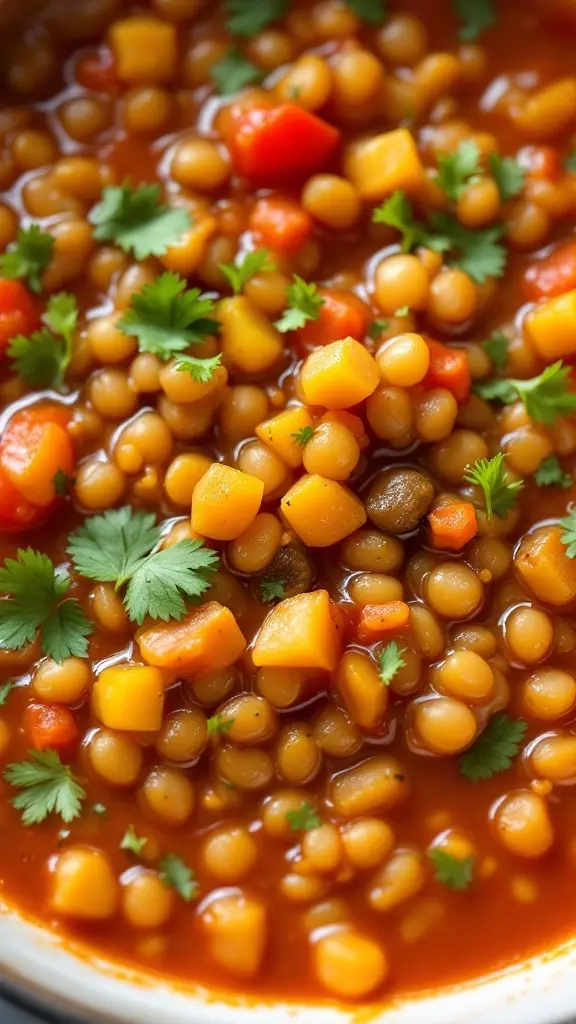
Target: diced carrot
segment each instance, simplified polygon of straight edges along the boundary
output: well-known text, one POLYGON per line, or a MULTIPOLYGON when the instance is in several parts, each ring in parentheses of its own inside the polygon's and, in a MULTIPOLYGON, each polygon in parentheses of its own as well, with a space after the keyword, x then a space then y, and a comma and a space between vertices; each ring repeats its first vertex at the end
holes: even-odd
POLYGON ((376 361, 365 347, 352 338, 333 342, 311 353, 306 360, 301 370, 301 384, 307 404, 322 406, 328 409, 346 409, 356 405, 373 393, 380 381, 380 375, 376 361))
POLYGON ((145 661, 150 665, 179 671, 194 672, 227 668, 241 656, 246 647, 246 641, 231 611, 217 602, 211 601, 197 608, 192 609, 183 620, 158 623, 143 630, 138 637, 140 652, 145 661))
POLYGON ((114 665, 105 669, 99 674, 92 687, 92 708, 95 716, 109 728, 126 731, 151 732, 160 729, 163 714, 165 682, 163 674, 156 667, 124 664, 114 665))
POLYGON ((365 605, 361 611, 356 633, 358 641, 362 643, 372 643, 379 639, 382 635, 394 633, 406 628, 410 621, 410 609, 407 603, 400 600, 396 600, 377 604, 365 605))
POLYGON ((93 91, 111 93, 119 89, 122 84, 110 49, 106 46, 102 46, 97 50, 81 58, 76 65, 75 73, 78 83, 85 88, 93 91))
POLYGON ((544 298, 557 296, 576 288, 576 242, 570 242, 555 249, 549 256, 530 265, 524 274, 524 290, 528 298, 534 301, 544 298))
POLYGON ((258 667, 271 666, 326 670, 333 671, 337 665, 341 647, 341 637, 330 597, 326 590, 318 590, 296 595, 280 602, 267 616, 257 636, 253 651, 253 662, 258 667))
POLYGON ((45 517, 45 510, 39 508, 26 500, 14 486, 0 464, 0 531, 12 531, 24 529, 35 524, 45 517))
POLYGON ((145 14, 123 18, 112 23, 109 32, 110 43, 118 75, 123 82, 138 84, 143 82, 152 83, 173 79, 177 62, 177 36, 175 26, 167 21, 145 14))
POLYGON ((262 500, 264 489, 263 482, 253 476, 220 463, 213 463, 196 485, 193 492, 191 522, 193 531, 201 536, 217 540, 233 540, 242 534, 252 522, 259 510, 262 500))
POLYGON ((450 391, 459 403, 465 401, 470 393, 471 379, 467 355, 464 350, 451 348, 431 339, 425 338, 430 352, 430 364, 428 372, 423 382, 423 388, 428 389, 442 387, 450 391))
POLYGON ((540 600, 555 606, 570 604, 576 599, 576 560, 568 558, 565 545, 561 543, 562 526, 551 526, 542 528, 527 535, 519 546, 514 558, 514 564, 522 582, 534 596, 540 600))
POLYGON ((8 279, 0 278, 0 357, 8 346, 11 339, 20 334, 29 335, 41 326, 41 315, 38 303, 21 281, 8 279))
POLYGON ((74 466, 74 454, 72 444, 66 429, 61 424, 62 418, 70 416, 66 409, 62 413, 57 405, 44 405, 34 409, 23 409, 16 413, 8 423, 0 444, 0 465, 12 484, 26 500, 43 510, 53 504, 57 498, 54 479, 59 471, 72 477, 74 466))
POLYGON ((298 332, 298 346, 306 351, 322 346, 346 337, 350 337, 361 342, 365 337, 370 317, 370 311, 366 304, 353 293, 331 288, 318 288, 318 294, 324 301, 319 311, 318 319, 309 321, 298 332))
POLYGON ((310 430, 313 426, 312 418, 306 406, 295 406, 289 408, 261 423, 256 428, 256 434, 263 442, 276 452, 285 463, 292 468, 297 468, 302 465, 303 457, 303 446, 298 440, 298 436, 303 431, 310 430))
POLYGON ((478 527, 475 508, 470 502, 459 502, 435 508, 428 516, 434 547, 441 549, 459 551, 478 533, 478 527))
POLYGON ((345 155, 344 167, 346 175, 356 187, 363 199, 377 201, 383 199, 399 189, 413 194, 424 181, 424 171, 412 133, 406 129, 401 128, 354 142, 349 146, 345 155))
POLYGON ((285 252, 295 252, 310 238, 313 227, 312 219, 296 200, 290 197, 276 194, 258 199, 251 212, 248 225, 260 244, 273 250, 285 252))
POLYGON ((283 342, 279 333, 265 315, 251 303, 249 299, 241 294, 221 301, 218 308, 218 316, 221 326, 221 346, 226 362, 244 373, 259 374, 271 369, 281 358, 283 351, 283 342))
POLYGON ((516 158, 528 178, 543 179, 550 181, 555 181, 560 177, 562 170, 559 151, 553 147, 545 146, 528 145, 523 147, 518 151, 516 158))
POLYGON ((303 475, 284 495, 281 502, 281 509, 283 516, 301 540, 310 547, 327 547, 339 542, 364 524, 367 517, 364 505, 354 493, 342 484, 319 475, 303 475))
POLYGON ((41 751, 49 749, 61 750, 72 745, 79 740, 79 732, 72 712, 67 708, 50 704, 32 703, 26 708, 25 717, 26 731, 33 747, 41 751))
POLYGON ((306 177, 324 168, 337 149, 341 136, 340 131, 314 114, 295 104, 285 104, 272 108, 258 107, 247 110, 238 109, 232 112, 228 141, 234 166, 237 173, 257 184, 273 187, 285 183, 291 183, 296 179, 306 177))
POLYGON ((524 320, 524 328, 527 337, 541 357, 547 362, 576 354, 576 290, 572 290, 552 297, 539 303, 524 320))

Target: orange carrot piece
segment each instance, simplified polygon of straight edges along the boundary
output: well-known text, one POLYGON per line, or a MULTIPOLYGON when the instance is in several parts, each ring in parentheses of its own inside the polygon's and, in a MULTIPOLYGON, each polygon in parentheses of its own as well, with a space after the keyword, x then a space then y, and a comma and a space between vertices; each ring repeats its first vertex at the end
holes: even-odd
POLYGON ((434 547, 441 549, 458 551, 477 535, 478 529, 475 507, 467 501, 443 506, 436 509, 429 513, 428 519, 431 530, 434 547))
POLYGON ((395 600, 377 604, 366 605, 362 608, 356 634, 359 641, 365 643, 375 642, 381 635, 399 631, 407 627, 410 620, 410 607, 403 601, 395 600))
POLYGON ((79 732, 73 714, 68 708, 40 703, 32 703, 27 708, 25 714, 26 731, 33 747, 40 751, 51 749, 58 750, 76 743, 79 738, 79 732))
POLYGON ((230 666, 239 658, 246 648, 246 641, 231 611, 217 602, 212 601, 190 611, 186 617, 180 621, 156 623, 143 630, 137 638, 142 657, 149 665, 179 671, 198 672, 210 669, 216 670, 230 666))

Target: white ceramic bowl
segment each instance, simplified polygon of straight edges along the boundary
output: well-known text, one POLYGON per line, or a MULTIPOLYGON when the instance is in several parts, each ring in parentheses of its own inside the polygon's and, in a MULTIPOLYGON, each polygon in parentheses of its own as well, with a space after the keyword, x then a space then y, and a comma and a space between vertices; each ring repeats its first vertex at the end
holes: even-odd
MULTIPOLYGON (((363 1007, 360 1011, 334 1004, 321 1007, 301 1004, 255 1003, 254 999, 224 998, 201 988, 186 988, 140 972, 124 969, 70 946, 37 925, 23 919, 16 911, 0 903, 0 985, 30 1005, 49 1010, 59 1022, 67 1018, 79 1024, 266 1024, 567 1024, 576 1021, 576 940, 549 953, 476 982, 411 999, 397 1000, 385 1006, 363 1007)), ((494 908, 494 930, 499 928, 497 907, 494 908)))

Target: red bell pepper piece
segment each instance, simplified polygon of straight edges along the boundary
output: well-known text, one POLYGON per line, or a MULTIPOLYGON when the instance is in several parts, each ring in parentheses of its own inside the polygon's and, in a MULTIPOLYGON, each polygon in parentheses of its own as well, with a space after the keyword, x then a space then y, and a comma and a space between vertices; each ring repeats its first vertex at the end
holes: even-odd
POLYGON ((271 195, 258 199, 251 212, 249 222, 250 228, 258 239, 259 243, 276 251, 293 252, 301 247, 311 237, 313 224, 310 216, 295 199, 281 195, 271 195))
POLYGON ((334 154, 341 138, 341 132, 317 116, 296 105, 286 104, 269 109, 259 107, 247 110, 232 111, 229 143, 233 162, 237 173, 255 183, 272 187, 306 177, 322 169, 334 154))
POLYGON ((464 402, 469 396, 471 385, 471 379, 468 361, 465 351, 451 348, 431 339, 426 339, 430 354, 430 363, 428 372, 422 384, 425 390, 440 387, 449 390, 454 396, 458 402, 464 402))
POLYGON ((41 317, 40 308, 36 300, 21 281, 8 279, 0 278, 0 357, 9 346, 10 340, 20 334, 27 335, 38 329, 41 325, 41 317))
POLYGON ((349 337, 361 342, 365 337, 370 317, 370 311, 366 304, 352 292, 331 288, 318 288, 318 294, 324 299, 324 304, 320 307, 318 319, 308 321, 305 326, 298 331, 298 343, 306 351, 349 337))
POLYGON ((549 256, 529 266, 524 275, 524 290, 528 298, 535 301, 544 298, 556 296, 576 288, 576 240, 555 249, 549 256))

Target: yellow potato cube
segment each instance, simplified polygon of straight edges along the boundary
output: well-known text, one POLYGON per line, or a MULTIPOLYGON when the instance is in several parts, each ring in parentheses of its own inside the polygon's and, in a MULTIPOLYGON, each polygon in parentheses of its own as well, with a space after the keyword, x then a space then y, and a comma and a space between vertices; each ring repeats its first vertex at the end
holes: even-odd
POLYGON ((290 468, 297 468, 302 465, 303 457, 303 445, 299 443, 296 437, 302 430, 313 428, 312 418, 307 408, 303 406, 296 406, 287 409, 275 416, 259 424, 256 428, 256 433, 260 440, 274 450, 290 468))
POLYGON ((79 846, 68 849, 59 855, 53 875, 53 888, 50 901, 52 909, 58 914, 84 920, 103 920, 113 917, 118 908, 120 896, 119 885, 106 854, 97 849, 79 846))
POLYGON ((164 676, 158 668, 145 666, 136 666, 121 664, 105 669, 97 678, 92 689, 92 704, 94 713, 99 720, 109 728, 127 731, 158 731, 162 724, 164 701, 164 676))
POLYGON ((424 179, 423 167, 412 135, 407 129, 398 129, 352 143, 347 149, 344 159, 344 167, 347 178, 355 185, 364 200, 382 200, 399 189, 413 194, 424 179))
POLYGON ((221 344, 225 362, 246 373, 258 374, 268 370, 278 362, 283 352, 283 342, 279 333, 272 324, 246 297, 240 295, 220 302, 217 314, 221 324, 221 344))
POLYGON ((310 547, 326 547, 337 543, 363 525, 367 517, 364 505, 354 493, 342 484, 316 474, 302 476, 284 496, 281 502, 281 511, 287 522, 302 541, 310 547))
POLYGON ((250 525, 259 511, 264 491, 264 484, 257 478, 234 468, 215 462, 201 478, 194 488, 192 499, 191 526, 194 531, 204 537, 216 540, 232 540, 240 536, 250 525))
POLYGON ((333 342, 318 349, 309 355, 302 368, 301 375, 302 390, 308 404, 322 406, 328 409, 347 409, 369 397, 376 389, 380 381, 380 374, 377 362, 362 344, 349 337, 342 340, 333 342))
POLYGON ((109 39, 119 77, 128 83, 159 82, 172 78, 176 70, 177 60, 177 39, 175 26, 150 16, 143 15, 121 19, 113 23, 109 32, 109 39))
POLYGON ((268 615, 261 627, 252 653, 254 664, 259 667, 273 667, 315 669, 334 671, 338 662, 341 646, 341 636, 331 600, 326 590, 317 590, 312 592, 295 595, 280 602, 268 615))

